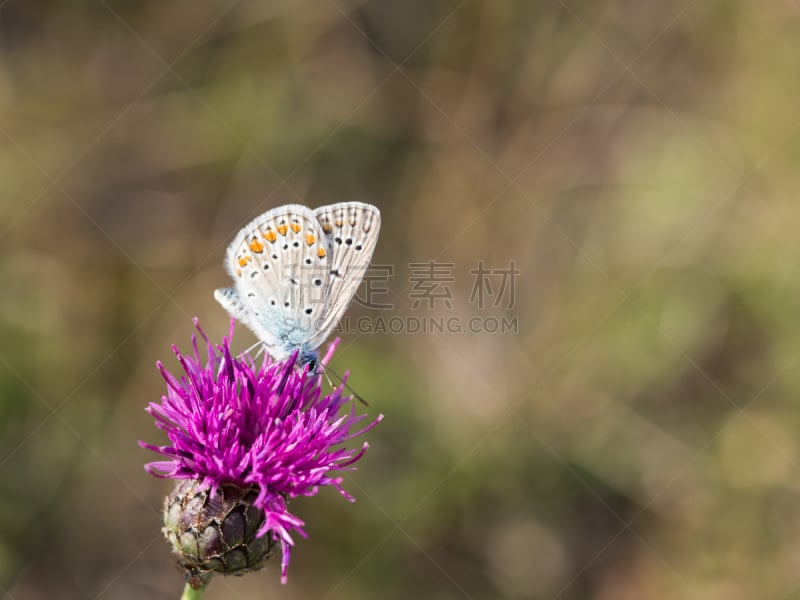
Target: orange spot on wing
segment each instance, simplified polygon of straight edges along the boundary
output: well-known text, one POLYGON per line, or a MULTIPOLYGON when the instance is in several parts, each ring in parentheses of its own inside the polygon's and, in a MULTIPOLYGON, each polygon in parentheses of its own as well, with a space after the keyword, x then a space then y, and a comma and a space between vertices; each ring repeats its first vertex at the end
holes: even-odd
POLYGON ((328 224, 327 222, 322 224, 322 228, 325 233, 329 233, 332 231, 332 227, 329 222, 328 224))
POLYGON ((321 258, 325 257, 326 253, 325 249, 323 247, 319 247, 317 253, 320 258, 321 258))
POLYGON ((316 239, 313 234, 308 234, 305 236, 305 240, 307 244, 307 245, 312 246, 316 239))
POLYGON ((277 229, 280 234, 285 236, 288 229, 288 226, 284 224, 283 225, 279 225, 278 224, 277 229))
POLYGON ((237 269, 236 274, 237 272, 237 276, 241 277, 242 273, 241 269, 237 269))
POLYGON ((335 221, 335 223, 336 227, 341 228, 343 224, 343 221, 340 219, 339 219, 335 221))
POLYGON ((258 253, 262 253, 264 249, 264 244, 259 241, 259 240, 254 238, 249 245, 250 248, 253 252, 258 253))
POLYGON ((292 230, 296 233, 297 233, 301 230, 301 226, 300 225, 296 223, 292 223, 290 226, 292 230))
POLYGON ((276 234, 273 230, 269 229, 264 233, 262 234, 264 238, 268 240, 269 242, 273 242, 277 239, 277 235, 276 234))
POLYGON ((249 262, 254 258, 250 255, 246 255, 238 259, 238 263, 240 267, 242 267, 246 266, 248 262, 249 262))

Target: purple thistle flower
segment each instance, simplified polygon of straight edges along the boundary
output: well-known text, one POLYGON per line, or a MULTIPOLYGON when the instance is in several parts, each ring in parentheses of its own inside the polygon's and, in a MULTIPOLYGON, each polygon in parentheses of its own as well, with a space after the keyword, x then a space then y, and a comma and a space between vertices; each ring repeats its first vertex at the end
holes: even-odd
MULTIPOLYGON (((205 342, 205 355, 201 358, 196 334, 192 336, 193 355, 184 355, 173 345, 173 350, 185 373, 178 380, 159 362, 158 367, 167 383, 167 391, 159 403, 150 403, 146 411, 154 417, 156 426, 166 432, 171 445, 157 446, 139 441, 140 446, 154 451, 169 459, 148 463, 144 468, 155 477, 196 480, 213 494, 226 484, 258 490, 252 505, 264 511, 264 519, 255 536, 260 537, 270 531, 282 547, 281 580, 285 584, 294 531, 305 537, 304 522, 287 509, 287 501, 301 495, 314 496, 321 486, 332 486, 351 502, 355 500, 341 486, 342 478, 331 473, 351 469, 368 448, 368 443, 350 449, 340 445, 376 426, 383 414, 356 431, 354 427, 366 419, 366 415, 356 415, 352 396, 342 396, 344 381, 328 395, 322 395, 321 376, 296 367, 296 354, 284 361, 273 361, 266 356, 258 367, 247 353, 235 358, 229 350, 235 324, 232 318, 229 334, 219 346, 211 343, 195 319, 195 326, 205 342), (340 408, 349 403, 349 411, 340 417, 340 408)), ((330 345, 322 364, 328 363, 338 343, 338 338, 330 345)))

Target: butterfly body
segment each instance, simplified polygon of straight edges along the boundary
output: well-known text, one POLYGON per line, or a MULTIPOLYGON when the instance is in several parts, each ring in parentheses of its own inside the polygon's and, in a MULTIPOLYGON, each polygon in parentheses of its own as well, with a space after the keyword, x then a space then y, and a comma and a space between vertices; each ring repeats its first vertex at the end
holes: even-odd
POLYGON ((352 300, 369 263, 376 244, 380 226, 380 213, 375 206, 359 202, 345 202, 313 209, 294 203, 273 209, 257 217, 240 231, 228 248, 225 263, 226 269, 234 281, 234 287, 215 290, 215 298, 235 318, 249 327, 275 359, 284 359, 296 351, 300 365, 316 365, 318 349, 335 327, 352 300))

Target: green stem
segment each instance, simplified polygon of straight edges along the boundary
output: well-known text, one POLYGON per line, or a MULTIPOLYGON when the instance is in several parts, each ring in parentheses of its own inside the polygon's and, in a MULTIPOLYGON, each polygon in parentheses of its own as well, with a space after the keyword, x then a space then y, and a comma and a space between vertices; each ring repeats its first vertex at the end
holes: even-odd
POLYGON ((183 593, 180 600, 200 600, 206 590, 207 584, 203 585, 201 588, 196 590, 191 587, 189 583, 186 583, 183 593))

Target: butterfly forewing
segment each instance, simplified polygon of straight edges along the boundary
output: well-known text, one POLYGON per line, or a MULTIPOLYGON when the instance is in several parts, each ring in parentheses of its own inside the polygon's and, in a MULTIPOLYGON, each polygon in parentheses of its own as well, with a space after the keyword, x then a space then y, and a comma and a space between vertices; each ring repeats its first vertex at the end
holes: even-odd
POLYGON ((380 226, 380 212, 375 206, 359 202, 345 202, 317 208, 314 212, 330 248, 329 275, 326 304, 324 313, 316 322, 310 343, 314 347, 321 345, 339 321, 351 302, 368 267, 377 242, 380 226))

